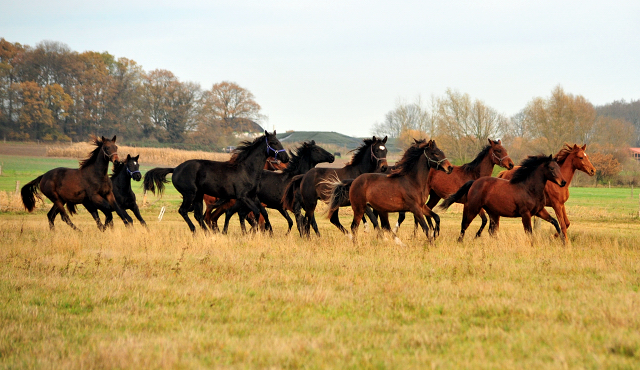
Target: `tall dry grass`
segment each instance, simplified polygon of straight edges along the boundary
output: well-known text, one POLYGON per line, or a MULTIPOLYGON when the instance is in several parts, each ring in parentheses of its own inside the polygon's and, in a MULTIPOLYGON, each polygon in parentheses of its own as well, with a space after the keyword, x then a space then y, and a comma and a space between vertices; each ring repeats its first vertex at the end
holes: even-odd
MULTIPOLYGON (((141 161, 146 164, 150 164, 171 166, 175 166, 189 159, 204 159, 220 161, 224 161, 229 160, 230 155, 226 153, 218 153, 199 151, 190 151, 167 148, 156 148, 134 147, 118 145, 118 154, 123 159, 129 154, 132 156, 140 155, 141 161)), ((76 143, 71 145, 47 147, 47 156, 54 157, 62 157, 83 159, 96 147, 88 143, 82 143, 76 143)))
POLYGON ((355 246, 324 218, 318 218, 323 237, 308 240, 284 235, 286 224, 280 216, 272 213, 275 235, 240 235, 235 218, 229 235, 192 235, 175 209, 168 209, 161 223, 155 218, 157 209, 143 209, 149 228, 125 228, 118 219, 114 229, 100 234, 88 214, 82 210, 73 220, 84 232, 76 234, 59 220, 56 232, 49 232, 44 212, 0 217, 0 368, 18 368, 284 368, 634 368, 640 359, 640 248, 636 242, 640 235, 636 224, 571 221, 572 246, 564 246, 552 238, 550 227, 541 227, 531 244, 518 220, 503 220, 498 237, 469 238, 462 244, 456 243, 460 214, 448 212, 442 215, 442 234, 433 245, 426 244, 423 234, 414 238, 410 216, 398 235, 408 246, 401 247, 386 239, 362 232, 355 246))

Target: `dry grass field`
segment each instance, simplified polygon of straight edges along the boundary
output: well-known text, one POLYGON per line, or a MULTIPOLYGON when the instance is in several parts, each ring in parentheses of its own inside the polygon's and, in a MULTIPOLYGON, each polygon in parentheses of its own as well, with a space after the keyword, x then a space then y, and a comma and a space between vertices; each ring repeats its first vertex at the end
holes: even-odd
MULTIPOLYGON (((599 368, 632 369, 640 367, 640 221, 626 207, 637 210, 637 198, 608 198, 576 189, 575 202, 569 205, 571 245, 565 246, 553 238, 549 225, 542 225, 531 240, 525 236, 519 220, 502 220, 499 236, 473 239, 470 231, 464 243, 456 243, 461 215, 457 206, 442 215, 442 233, 434 244, 426 244, 424 235, 414 236, 411 216, 398 233, 406 246, 361 230, 356 246, 320 215, 321 238, 301 239, 296 233, 286 237, 284 218, 271 211, 275 235, 253 234, 241 235, 235 217, 229 235, 191 233, 177 212, 178 194, 169 190, 163 199, 150 198, 142 212, 150 227, 125 228, 118 218, 114 228, 101 234, 84 208, 73 219, 83 232, 74 232, 59 220, 55 232, 48 231, 45 206, 30 214, 14 210, 0 214, 0 368, 103 369, 140 368, 161 369, 196 368, 391 368, 403 369, 498 368, 599 368), (156 218, 162 206, 168 207, 161 222, 156 218)), ((349 211, 343 210, 342 224, 350 224, 349 211)))

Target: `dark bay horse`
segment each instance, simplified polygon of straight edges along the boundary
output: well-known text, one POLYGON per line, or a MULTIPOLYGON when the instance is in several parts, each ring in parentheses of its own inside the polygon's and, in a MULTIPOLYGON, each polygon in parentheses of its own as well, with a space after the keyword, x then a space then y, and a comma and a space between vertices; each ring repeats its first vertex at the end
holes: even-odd
POLYGON ((265 229, 271 231, 271 227, 266 210, 262 207, 257 197, 258 184, 263 173, 262 168, 267 158, 271 156, 285 163, 289 162, 289 156, 276 137, 276 131, 272 134, 265 131, 263 135, 250 142, 244 142, 238 147, 230 160, 225 162, 197 159, 186 161, 174 168, 156 168, 147 172, 144 177, 143 186, 145 190, 150 190, 155 193, 155 186, 162 193, 167 174, 172 173, 172 182, 174 186, 183 196, 183 202, 178 211, 193 233, 196 228, 187 214, 193 211, 196 219, 203 230, 208 230, 203 218, 203 198, 205 194, 221 198, 232 198, 242 203, 256 215, 261 213, 265 220, 265 229))
MULTIPOLYGON (((596 169, 587 157, 586 150, 586 144, 581 147, 576 144, 572 146, 565 143, 562 149, 558 152, 554 158, 558 162, 563 178, 567 181, 567 186, 561 187, 552 182, 547 182, 544 190, 546 202, 546 206, 554 209, 560 227, 565 238, 565 242, 568 242, 567 230, 570 224, 564 204, 569 198, 569 187, 576 170, 584 172, 591 176, 595 175, 596 169)), ((508 180, 512 178, 517 168, 512 170, 500 172, 498 177, 508 180)))
MULTIPOLYGON (((258 195, 259 200, 268 208, 277 210, 287 220, 288 226, 287 235, 293 226, 293 222, 282 204, 282 198, 286 187, 292 178, 297 175, 303 174, 314 168, 317 164, 327 162, 332 164, 335 159, 334 155, 317 145, 314 141, 304 143, 293 152, 289 152, 290 157, 290 161, 287 167, 282 172, 264 171, 261 178, 259 186, 258 195)), ((243 226, 243 220, 247 213, 246 210, 241 210, 239 206, 234 205, 231 209, 226 212, 225 222, 223 233, 227 232, 230 217, 237 211, 240 211, 241 226, 243 226)))
MULTIPOLYGON (((512 169, 515 165, 506 150, 502 145, 500 140, 495 141, 488 139, 489 144, 483 148, 474 160, 461 166, 453 166, 453 170, 451 174, 444 174, 443 172, 432 169, 429 175, 429 183, 431 190, 427 205, 431 210, 436 206, 441 199, 445 199, 454 193, 467 182, 473 180, 486 176, 491 176, 495 165, 508 169, 512 169)), ((478 233, 481 233, 487 222, 487 218, 483 209, 479 214, 482 220, 482 224, 478 233)), ((404 213, 401 213, 396 226, 396 233, 404 218, 404 213)), ((467 199, 463 197, 459 202, 464 203, 467 199)), ((419 226, 415 221, 415 229, 419 226)))
POLYGON ((553 224, 558 232, 561 233, 558 223, 544 208, 546 202, 544 191, 547 182, 553 182, 564 188, 566 184, 558 164, 551 155, 530 156, 523 161, 510 180, 491 177, 482 177, 477 180, 467 182, 454 194, 446 199, 439 207, 446 210, 452 204, 459 201, 465 195, 467 199, 464 208, 460 235, 458 240, 462 241, 466 230, 471 222, 478 214, 482 208, 487 212, 491 221, 489 229, 490 234, 494 235, 498 230, 500 217, 521 217, 526 234, 532 234, 531 217, 535 215, 553 224))
POLYGON ((314 214, 318 199, 328 202, 331 195, 330 182, 334 179, 342 180, 355 178, 364 173, 386 170, 387 166, 386 154, 387 156, 386 136, 382 139, 373 136, 372 139, 364 139, 362 145, 355 150, 350 162, 342 168, 313 168, 305 174, 294 177, 286 188, 282 199, 282 203, 286 209, 295 213, 300 235, 309 236, 311 226, 318 237, 320 235, 314 214), (304 220, 301 215, 301 208, 305 211, 304 220))
MULTIPOLYGON (((142 177, 139 167, 139 155, 134 157, 128 155, 124 162, 116 161, 114 163, 113 170, 110 178, 112 183, 114 195, 117 203, 125 213, 127 209, 131 210, 142 225, 146 227, 146 223, 140 213, 136 200, 136 196, 131 187, 131 180, 137 181, 141 181, 142 177)), ((105 226, 112 226, 112 214, 107 212, 106 217, 105 226)))
MULTIPOLYGON (((217 221, 221 214, 225 212, 235 204, 235 199, 231 199, 227 200, 223 199, 220 200, 216 197, 205 195, 204 200, 206 208, 204 212, 205 223, 213 230, 218 230, 217 221)), ((266 161, 263 169, 270 171, 281 171, 287 168, 288 164, 274 158, 268 158, 266 161)), ((260 214, 258 222, 262 227, 264 224, 264 220, 260 214)), ((251 221, 252 220, 256 219, 252 212, 249 215, 251 221)), ((244 231, 244 224, 243 229, 244 231)))
MULTIPOLYGON (((351 228, 354 242, 356 241, 359 224, 369 205, 378 213, 382 229, 392 233, 395 240, 400 241, 391 230, 388 216, 390 212, 408 211, 413 213, 429 240, 431 240, 424 214, 433 217, 439 228, 439 218, 426 204, 430 188, 428 182, 430 169, 438 169, 447 173, 452 171, 453 167, 444 154, 437 146, 434 140, 420 140, 408 148, 400 161, 396 164, 396 168, 391 174, 369 173, 360 175, 351 182, 348 196, 354 213, 351 228)), ((333 196, 329 211, 330 215, 345 201, 336 198, 335 194, 345 194, 339 188, 348 184, 335 185, 332 192, 333 196)))
POLYGON ((132 220, 118 205, 112 190, 112 184, 108 176, 108 169, 109 163, 118 161, 116 141, 116 135, 110 140, 104 137, 100 139, 93 137, 93 143, 96 147, 90 154, 88 158, 81 161, 79 169, 63 168, 55 168, 38 177, 21 188, 21 193, 23 204, 28 211, 33 212, 37 195, 39 199, 38 191, 42 192, 53 204, 52 209, 47 213, 50 228, 54 230, 54 222, 56 217, 59 212, 62 220, 75 230, 78 230, 68 215, 76 213, 75 205, 82 204, 90 213, 101 231, 106 228, 101 222, 97 211, 99 210, 106 214, 115 211, 122 219, 125 225, 129 226, 132 220), (65 212, 65 204, 69 213, 65 212))

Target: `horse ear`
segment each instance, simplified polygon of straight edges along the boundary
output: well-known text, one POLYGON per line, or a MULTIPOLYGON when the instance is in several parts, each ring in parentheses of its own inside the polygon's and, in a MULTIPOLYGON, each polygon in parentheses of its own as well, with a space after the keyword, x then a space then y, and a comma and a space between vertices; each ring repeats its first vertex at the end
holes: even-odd
POLYGON ((501 139, 498 139, 497 144, 500 145, 501 145, 501 139))
POLYGON ((127 161, 131 159, 132 157, 131 158, 130 154, 127 154, 127 161))
POLYGON ((111 141, 115 143, 116 141, 116 136, 115 134, 111 141))
POLYGON ((138 156, 134 157, 134 160, 137 161, 138 161, 140 155, 136 155, 138 156))
POLYGON ((493 145, 494 143, 489 137, 488 139, 489 145, 493 145))
POLYGON ((103 142, 107 140, 104 136, 103 137, 102 135, 101 140, 103 142))
POLYGON ((585 151, 587 146, 587 144, 585 144, 582 146, 582 150, 585 151))
POLYGON ((377 140, 375 134, 372 138, 373 141, 376 141, 377 140))
POLYGON ((316 144, 315 140, 312 140, 311 143, 311 145, 316 145, 316 144))
POLYGON ((267 130, 264 131, 265 136, 268 136, 269 134, 267 130))
POLYGON ((274 129, 273 135, 275 136, 276 134, 276 130, 274 129))
POLYGON ((386 144, 387 140, 387 136, 386 135, 382 141, 383 144, 386 144))

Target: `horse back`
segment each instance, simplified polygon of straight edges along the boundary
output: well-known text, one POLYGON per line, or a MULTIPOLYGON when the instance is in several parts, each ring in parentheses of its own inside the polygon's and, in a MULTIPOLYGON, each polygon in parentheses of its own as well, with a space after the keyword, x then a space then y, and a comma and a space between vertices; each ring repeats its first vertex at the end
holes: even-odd
POLYGON ((229 162, 214 161, 199 159, 195 159, 184 162, 175 168, 172 177, 172 181, 177 190, 184 194, 186 192, 201 192, 205 194, 221 198, 237 198, 239 192, 243 196, 249 193, 255 193, 258 185, 255 174, 252 174, 245 168, 229 162))
POLYGON ((76 203, 80 203, 94 193, 99 193, 103 195, 112 191, 111 183, 106 175, 103 177, 92 175, 90 172, 77 169, 59 167, 51 170, 44 174, 40 183, 40 188, 43 194, 50 199, 60 199, 66 202, 76 203))
POLYGON ((451 174, 446 174, 445 172, 432 168, 429 173, 428 179, 428 183, 432 191, 441 198, 446 198, 454 193, 467 182, 472 180, 476 180, 476 176, 471 173, 467 172, 460 166, 455 166, 451 174))

